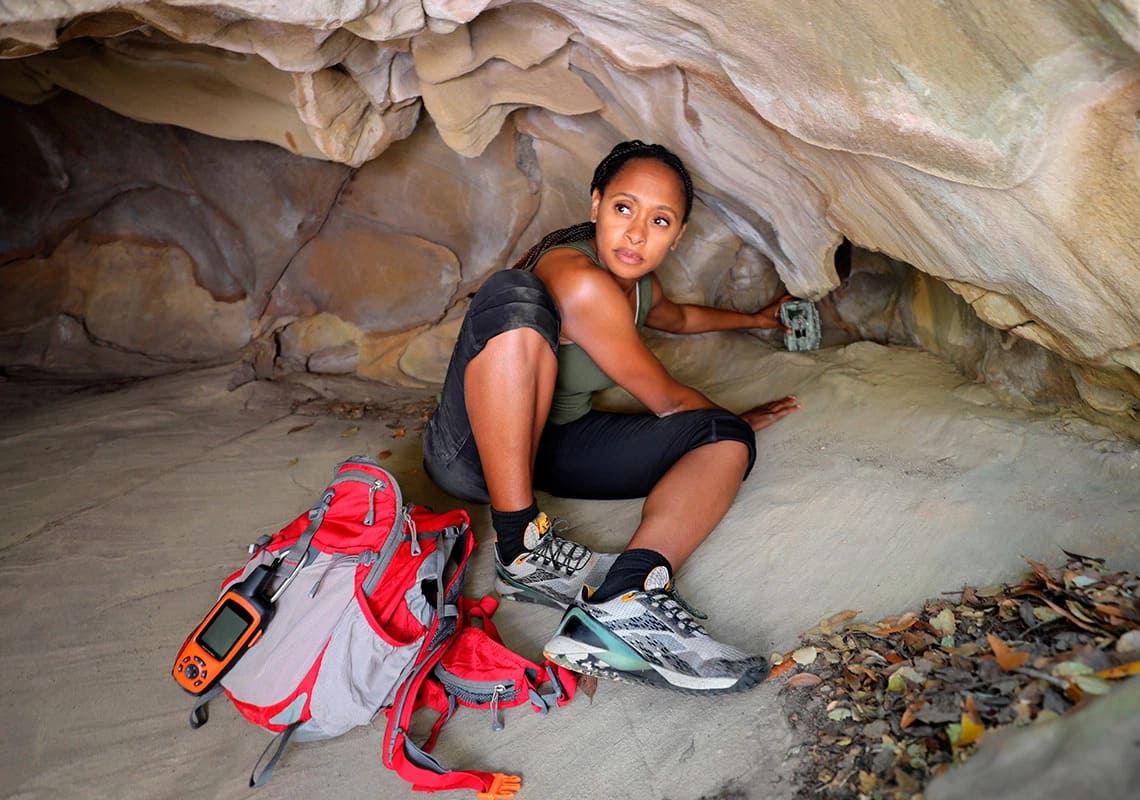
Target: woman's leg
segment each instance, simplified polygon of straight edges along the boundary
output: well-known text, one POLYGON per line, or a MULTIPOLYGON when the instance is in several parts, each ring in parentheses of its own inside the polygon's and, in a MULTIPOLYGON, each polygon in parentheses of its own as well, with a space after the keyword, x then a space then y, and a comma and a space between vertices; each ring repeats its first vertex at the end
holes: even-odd
MULTIPOLYGON (((640 523, 626 550, 650 550, 664 557, 670 566, 678 569, 725 515, 755 459, 755 436, 748 424, 732 413, 716 409, 684 412, 660 418, 647 414, 618 414, 594 411, 569 425, 548 427, 541 445, 537 475, 539 488, 565 496, 606 499, 646 497, 640 523)), ((654 565, 643 557, 637 562, 645 572, 654 565)), ((607 583, 606 590, 616 589, 617 574, 607 583)), ((623 557, 618 567, 634 567, 630 559, 623 557)))
POLYGON ((557 359, 543 335, 531 328, 517 328, 497 335, 467 364, 464 381, 466 410, 482 464, 483 473, 492 507, 504 511, 527 509, 534 501, 532 477, 538 445, 549 412, 557 370, 557 359))
POLYGON ((657 483, 643 505, 641 521, 626 549, 647 549, 663 554, 675 571, 679 569, 701 542, 705 540, 725 515, 735 498, 749 464, 749 449, 739 441, 721 441, 701 446, 685 454, 657 483))
POLYGON ((569 457, 569 469, 549 477, 560 480, 579 497, 590 491, 607 497, 636 496, 635 492, 649 486, 639 527, 596 591, 568 611, 543 652, 553 662, 579 672, 640 682, 690 692, 726 693, 748 689, 768 675, 768 661, 712 639, 672 587, 672 573, 715 528, 731 504, 755 459, 755 439, 750 426, 738 417, 722 410, 683 412, 659 419, 648 415, 586 415, 578 429, 546 434, 542 447, 559 449, 569 457), (592 461, 598 474, 591 476, 584 467, 592 461))
POLYGON ((557 308, 539 279, 532 274, 516 271, 504 271, 492 274, 472 299, 458 336, 436 410, 428 422, 424 436, 424 464, 428 475, 445 491, 472 502, 521 502, 523 508, 533 500, 530 469, 534 459, 536 432, 544 422, 552 390, 560 325, 557 308), (495 486, 496 497, 491 499, 489 483, 495 486), (489 476, 484 461, 491 465, 489 476))
POLYGON ((596 585, 616 556, 595 554, 589 548, 555 535, 547 518, 539 512, 534 496, 533 472, 539 443, 548 415, 556 377, 559 324, 558 310, 540 280, 530 273, 510 270, 492 274, 476 294, 463 321, 437 408, 424 434, 424 465, 429 476, 445 491, 473 502, 491 502, 491 517, 496 537, 496 586, 502 596, 565 607, 578 597, 585 579, 596 585))

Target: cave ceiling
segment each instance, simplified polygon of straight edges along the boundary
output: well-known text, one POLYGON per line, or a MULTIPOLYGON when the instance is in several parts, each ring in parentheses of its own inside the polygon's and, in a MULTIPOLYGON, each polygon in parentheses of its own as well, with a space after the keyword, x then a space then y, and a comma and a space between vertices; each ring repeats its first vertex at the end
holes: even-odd
MULTIPOLYGON (((66 91, 138 121, 171 124, 222 139, 266 142, 297 155, 360 170, 418 142, 461 174, 466 163, 500 164, 504 184, 528 198, 503 212, 516 217, 498 250, 483 236, 441 254, 390 230, 358 244, 408 252, 413 263, 447 263, 428 279, 406 279, 399 289, 444 297, 387 310, 436 320, 494 264, 474 270, 470 259, 503 259, 518 250, 518 238, 583 208, 584 190, 592 164, 620 137, 658 141, 677 151, 691 168, 706 216, 704 242, 715 253, 729 234, 770 261, 788 291, 819 299, 839 286, 834 254, 843 240, 909 264, 946 284, 990 326, 1038 345, 1136 395, 1140 361, 1140 4, 1139 0, 929 1, 816 0, 753 2, 662 0, 638 3, 566 0, 532 3, 443 0, 239 0, 207 4, 184 0, 127 4, 100 0, 0 2, 0 94, 21 104, 41 104, 66 91), (503 145, 504 136, 527 139, 525 147, 503 145)), ((288 284, 260 296, 257 314, 291 306, 288 284)), ((247 287, 212 287, 214 299, 232 292, 257 295, 252 277, 247 287)), ((339 177, 326 175, 313 183, 316 193, 330 194, 339 177)), ((373 174, 356 188, 385 189, 385 177, 373 174)), ((357 215, 382 213, 358 199, 357 215)))

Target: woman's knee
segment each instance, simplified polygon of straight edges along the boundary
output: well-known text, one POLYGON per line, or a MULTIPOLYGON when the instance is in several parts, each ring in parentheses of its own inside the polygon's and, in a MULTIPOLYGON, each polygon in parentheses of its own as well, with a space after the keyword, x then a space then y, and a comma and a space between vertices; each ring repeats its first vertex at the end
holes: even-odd
POLYGON ((492 274, 475 295, 468 310, 465 322, 476 342, 476 349, 480 350, 490 341, 501 334, 526 327, 538 332, 555 353, 560 333, 560 317, 556 306, 542 282, 531 273, 515 270, 504 270, 492 274))
POLYGON ((755 464, 756 456, 756 447, 755 434, 751 427, 741 417, 726 410, 717 410, 709 413, 707 421, 708 427, 703 438, 696 446, 713 443, 729 442, 738 444, 747 458, 746 466, 742 478, 746 478, 755 464))

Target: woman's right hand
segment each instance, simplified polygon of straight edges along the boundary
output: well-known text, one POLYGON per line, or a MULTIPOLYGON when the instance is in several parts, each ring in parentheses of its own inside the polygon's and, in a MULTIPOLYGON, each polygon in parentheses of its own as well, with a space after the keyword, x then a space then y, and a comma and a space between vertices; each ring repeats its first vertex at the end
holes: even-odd
POLYGON ((773 424, 780 419, 801 409, 795 396, 788 396, 783 398, 760 405, 740 414, 741 418, 748 422, 755 433, 773 424))

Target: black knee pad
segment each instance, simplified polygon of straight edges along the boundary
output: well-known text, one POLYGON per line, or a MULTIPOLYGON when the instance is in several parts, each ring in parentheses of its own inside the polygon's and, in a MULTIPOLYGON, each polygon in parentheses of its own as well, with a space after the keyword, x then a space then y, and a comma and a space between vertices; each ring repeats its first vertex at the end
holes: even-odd
POLYGON ((560 332, 560 317, 557 307, 542 281, 532 273, 519 270, 502 270, 492 274, 476 293, 468 309, 465 325, 469 325, 476 351, 481 350, 486 343, 499 334, 522 327, 528 327, 537 330, 556 353, 560 332))
POLYGON ((744 479, 749 475, 755 463, 757 450, 756 446, 755 433, 747 422, 737 415, 725 410, 718 409, 709 412, 708 422, 710 430, 707 439, 699 444, 710 443, 720 441, 739 441, 747 447, 749 455, 748 465, 744 475, 744 479))

